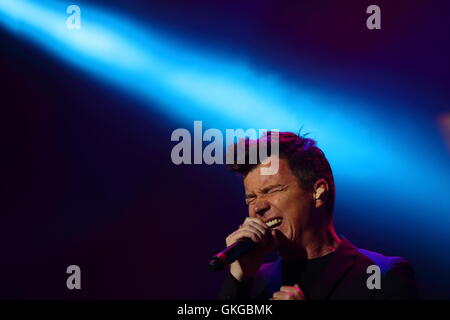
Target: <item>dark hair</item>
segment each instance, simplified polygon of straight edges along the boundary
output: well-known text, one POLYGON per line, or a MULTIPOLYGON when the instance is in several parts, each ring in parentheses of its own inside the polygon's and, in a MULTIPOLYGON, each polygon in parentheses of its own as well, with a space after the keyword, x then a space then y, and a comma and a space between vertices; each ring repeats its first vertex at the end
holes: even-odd
MULTIPOLYGON (((318 180, 322 178, 326 180, 329 186, 329 191, 325 205, 330 218, 333 212, 335 199, 335 186, 332 171, 329 163, 321 149, 317 147, 316 141, 310 138, 290 132, 279 132, 279 155, 280 159, 286 159, 292 172, 297 178, 300 187, 307 190, 312 190, 314 183, 318 180)), ((249 158, 249 145, 256 143, 258 148, 261 142, 266 143, 269 149, 266 156, 270 156, 270 151, 271 131, 257 140, 250 140, 246 137, 245 144, 245 163, 241 164, 235 161, 231 164, 227 164, 230 170, 240 174, 244 177, 264 160, 259 158, 259 151, 257 158, 257 163, 250 163, 249 158)), ((234 144, 235 152, 238 144, 234 144)))

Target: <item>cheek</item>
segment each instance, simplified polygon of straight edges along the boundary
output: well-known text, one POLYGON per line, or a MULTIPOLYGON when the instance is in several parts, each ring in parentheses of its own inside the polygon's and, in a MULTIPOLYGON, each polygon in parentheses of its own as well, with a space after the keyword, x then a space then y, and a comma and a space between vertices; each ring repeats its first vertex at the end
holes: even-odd
POLYGON ((271 202, 272 206, 284 216, 289 209, 289 202, 286 198, 281 196, 278 196, 271 199, 271 202))
POLYGON ((276 199, 275 203, 276 203, 278 209, 282 212, 284 217, 290 220, 294 221, 298 221, 303 219, 309 209, 310 203, 305 198, 300 195, 296 195, 294 196, 284 197, 280 197, 276 199))
POLYGON ((295 211, 296 201, 292 201, 289 197, 277 196, 279 197, 274 198, 272 202, 273 205, 281 216, 286 220, 289 221, 293 219, 295 215, 295 211))

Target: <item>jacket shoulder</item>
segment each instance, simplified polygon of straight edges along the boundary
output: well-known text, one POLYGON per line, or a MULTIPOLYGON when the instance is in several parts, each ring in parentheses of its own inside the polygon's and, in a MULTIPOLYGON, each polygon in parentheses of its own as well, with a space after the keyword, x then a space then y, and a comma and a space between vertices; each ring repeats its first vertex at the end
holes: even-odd
POLYGON ((402 257, 396 256, 387 256, 377 252, 371 251, 364 249, 357 248, 357 251, 368 259, 374 264, 380 267, 382 274, 386 274, 399 267, 404 267, 411 266, 408 260, 402 257))
POLYGON ((415 299, 418 297, 414 272, 412 266, 408 260, 402 257, 396 256, 387 256, 380 253, 358 248, 358 252, 366 258, 367 258, 366 263, 370 263, 379 267, 381 272, 382 280, 382 285, 384 294, 379 298, 386 299, 415 299))

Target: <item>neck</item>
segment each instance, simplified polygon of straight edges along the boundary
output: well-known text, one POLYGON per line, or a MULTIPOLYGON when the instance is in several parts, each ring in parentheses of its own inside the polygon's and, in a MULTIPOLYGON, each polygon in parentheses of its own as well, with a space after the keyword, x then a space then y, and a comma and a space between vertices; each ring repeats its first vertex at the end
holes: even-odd
POLYGON ((283 260, 307 260, 321 257, 335 251, 341 241, 336 233, 332 222, 327 227, 320 230, 305 231, 302 236, 299 242, 294 244, 279 251, 280 255, 283 260))

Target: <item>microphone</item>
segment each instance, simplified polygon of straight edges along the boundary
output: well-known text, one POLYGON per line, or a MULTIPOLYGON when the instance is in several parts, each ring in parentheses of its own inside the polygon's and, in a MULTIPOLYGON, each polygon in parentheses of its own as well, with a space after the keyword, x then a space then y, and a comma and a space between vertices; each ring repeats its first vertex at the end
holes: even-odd
POLYGON ((250 238, 244 238, 237 241, 212 257, 209 263, 209 269, 212 271, 218 271, 223 269, 230 264, 253 249, 256 245, 250 238))
MULTIPOLYGON (((250 238, 242 238, 223 250, 212 257, 209 263, 209 269, 212 271, 218 271, 223 269, 227 266, 235 261, 250 251, 257 246, 250 238)), ((273 229, 281 224, 282 220, 281 218, 275 218, 265 224, 270 228, 268 229, 273 229)))

